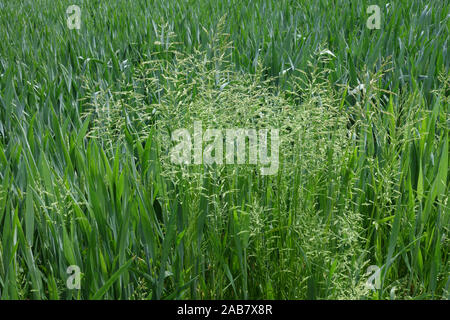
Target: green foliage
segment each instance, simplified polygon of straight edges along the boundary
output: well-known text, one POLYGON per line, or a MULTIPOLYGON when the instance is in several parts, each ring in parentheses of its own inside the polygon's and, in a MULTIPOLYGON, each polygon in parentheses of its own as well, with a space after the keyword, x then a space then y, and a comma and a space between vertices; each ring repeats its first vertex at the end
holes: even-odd
POLYGON ((448 256, 449 202, 449 82, 448 33, 449 5, 444 1, 374 1, 290 1, 286 0, 222 1, 75 1, 82 9, 82 29, 70 31, 66 25, 66 8, 72 1, 0 1, 0 113, 0 299, 184 299, 188 298, 313 299, 448 299, 450 286, 448 256), (280 128, 280 168, 275 176, 262 176, 254 165, 180 166, 169 162, 170 135, 175 129, 191 128, 195 120, 202 120, 204 128, 280 128), (380 4, 382 14, 381 30, 366 29, 367 5, 380 4), (80 291, 66 288, 67 266, 78 265, 82 273, 80 291), (381 286, 376 292, 366 289, 367 266, 381 267, 381 286))

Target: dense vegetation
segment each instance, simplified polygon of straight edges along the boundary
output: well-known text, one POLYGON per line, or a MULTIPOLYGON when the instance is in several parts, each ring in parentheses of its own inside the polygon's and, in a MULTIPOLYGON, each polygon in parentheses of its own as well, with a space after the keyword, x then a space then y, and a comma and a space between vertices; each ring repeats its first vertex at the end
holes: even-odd
POLYGON ((448 52, 450 5, 445 1, 400 0, 396 1, 292 0, 176 0, 134 1, 0 0, 0 239, 0 299, 185 299, 189 298, 324 299, 448 299, 450 287, 448 255, 449 203, 449 56, 448 52), (190 128, 199 119, 205 128, 279 128, 281 138, 279 171, 274 175, 262 175, 253 165, 175 165, 169 161, 170 133, 179 128, 190 128), (373 3, 381 6, 381 30, 368 30, 366 8, 373 3), (68 29, 66 8, 73 3, 81 6, 81 30, 68 29), (69 265, 78 265, 82 273, 80 290, 66 288, 69 265), (367 286, 369 265, 381 267, 379 287, 371 291, 367 286))

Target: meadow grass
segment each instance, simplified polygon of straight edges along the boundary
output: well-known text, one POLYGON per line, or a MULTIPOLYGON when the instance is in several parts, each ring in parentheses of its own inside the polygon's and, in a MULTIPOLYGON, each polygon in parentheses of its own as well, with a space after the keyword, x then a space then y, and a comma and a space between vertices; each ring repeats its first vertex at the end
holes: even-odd
POLYGON ((0 299, 448 299, 450 282, 448 258, 449 102, 449 5, 444 1, 357 1, 236 1, 73 1, 0 1, 0 119, 0 299), (279 128, 281 137, 279 169, 275 175, 264 176, 252 165, 183 166, 172 164, 168 156, 172 143, 169 135, 178 128, 190 128, 197 119, 209 128, 279 128), (81 30, 67 29, 65 8, 77 3, 83 12, 81 30), (378 4, 382 12, 381 30, 366 29, 367 5, 378 4), (79 291, 66 287, 69 265, 79 265, 82 277, 79 291), (379 288, 368 290, 368 266, 381 267, 379 288))

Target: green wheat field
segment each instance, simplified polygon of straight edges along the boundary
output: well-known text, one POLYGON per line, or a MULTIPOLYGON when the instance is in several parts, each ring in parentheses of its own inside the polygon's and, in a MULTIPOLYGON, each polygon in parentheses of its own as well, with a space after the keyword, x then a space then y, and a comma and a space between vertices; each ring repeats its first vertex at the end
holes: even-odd
POLYGON ((0 0, 0 299, 450 299, 449 232, 449 65, 450 4, 446 1, 399 0, 395 1, 293 0, 116 0, 0 0), (280 130, 279 165, 277 173, 264 176, 254 164, 175 164, 170 160, 171 134, 182 127, 192 131, 194 121, 201 121, 204 128, 274 128, 280 130), (381 12, 380 28, 368 28, 368 6, 377 5, 381 12), (70 4, 80 7, 80 29, 69 28, 70 4))

